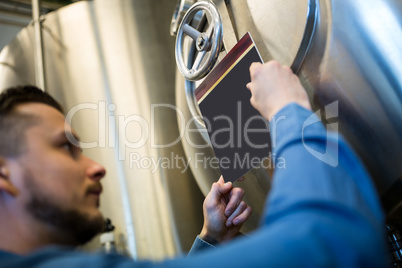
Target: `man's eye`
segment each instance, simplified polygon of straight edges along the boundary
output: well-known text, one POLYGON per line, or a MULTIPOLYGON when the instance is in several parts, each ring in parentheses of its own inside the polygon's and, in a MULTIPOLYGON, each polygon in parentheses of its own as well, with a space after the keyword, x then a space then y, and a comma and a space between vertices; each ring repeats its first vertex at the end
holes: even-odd
POLYGON ((73 145, 70 143, 66 143, 62 145, 64 149, 70 153, 73 157, 76 157, 82 150, 82 149, 78 147, 73 145))
POLYGON ((69 143, 65 143, 64 145, 63 143, 63 149, 64 149, 69 152, 72 153, 73 153, 73 145, 69 143))

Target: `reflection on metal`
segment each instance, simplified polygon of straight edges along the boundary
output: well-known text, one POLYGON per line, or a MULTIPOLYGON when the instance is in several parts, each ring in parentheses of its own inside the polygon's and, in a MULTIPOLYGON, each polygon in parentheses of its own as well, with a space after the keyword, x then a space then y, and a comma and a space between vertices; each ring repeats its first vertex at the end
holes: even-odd
POLYGON ((317 12, 316 0, 301 0, 297 1, 289 0, 272 0, 263 2, 256 0, 241 1, 246 2, 246 6, 241 9, 236 7, 232 0, 233 11, 237 22, 240 37, 247 31, 248 28, 259 49, 262 57, 265 62, 274 59, 285 65, 290 66, 300 58, 307 53, 306 47, 301 47, 303 40, 308 41, 312 36, 311 30, 319 19, 315 15, 317 12))
POLYGON ((222 55, 226 55, 228 51, 230 51, 235 45, 238 42, 239 38, 238 33, 235 29, 236 25, 232 20, 233 17, 231 17, 229 11, 229 7, 231 10, 231 6, 230 1, 222 0, 216 0, 218 1, 214 1, 214 2, 218 8, 220 15, 221 15, 224 32, 223 39, 223 43, 226 53, 221 53, 222 55))
MULTIPOLYGON (((187 161, 181 143, 173 143, 180 135, 177 125, 176 111, 165 104, 174 105, 174 79, 175 75, 174 40, 169 34, 168 27, 176 0, 160 0, 137 1, 114 0, 110 1, 82 1, 47 14, 42 25, 45 57, 47 72, 47 91, 58 99, 68 111, 79 108, 72 118, 72 124, 84 143, 95 143, 97 147, 85 149, 85 155, 104 165, 108 171, 103 183, 104 189, 101 199, 101 209, 104 215, 114 220, 117 248, 128 251, 134 258, 157 260, 188 251, 195 237, 200 231, 203 223, 202 212, 203 196, 189 169, 182 166, 182 161, 187 161), (147 141, 141 146, 135 144, 141 140, 147 141), (160 162, 155 167, 151 161, 160 162), (169 167, 161 166, 167 162, 169 167)), ((0 90, 10 86, 35 83, 34 60, 34 29, 31 25, 21 31, 18 35, 0 54, 0 90)), ((99 246, 98 241, 93 241, 92 248, 99 246)))
POLYGON ((222 45, 222 22, 218 10, 212 3, 204 1, 195 3, 187 12, 180 25, 176 40, 176 62, 179 70, 187 80, 198 80, 205 76, 213 67, 216 61, 222 45), (197 50, 197 55, 193 63, 190 67, 187 67, 183 53, 183 45, 186 35, 192 39, 197 50), (191 24, 194 17, 201 12, 205 15, 208 25, 205 32, 201 32, 194 28, 191 24))
MULTIPOLYGON (((357 152, 371 174, 382 198, 386 197, 393 184, 398 181, 402 174, 402 167, 399 162, 402 157, 402 76, 402 62, 395 59, 402 57, 402 30, 400 26, 402 22, 402 3, 398 1, 383 1, 377 0, 363 1, 359 0, 342 4, 337 1, 320 1, 319 19, 311 45, 310 50, 300 71, 301 77, 311 90, 310 95, 317 108, 322 108, 335 101, 339 101, 339 127, 340 131, 357 152), (373 22, 371 18, 375 13, 379 19, 373 22)), ((399 193, 399 197, 387 204, 386 211, 390 212, 400 205, 402 197, 399 193)))
POLYGON ((194 3, 197 0, 178 0, 171 22, 170 31, 171 36, 176 36, 180 24, 185 14, 188 10, 194 3))
POLYGON ((309 0, 308 3, 308 11, 306 24, 305 29, 301 43, 299 47, 299 49, 290 67, 291 67, 292 71, 296 74, 298 73, 300 69, 304 59, 309 49, 314 31, 317 22, 318 14, 318 0, 309 0))
POLYGON ((41 23, 42 25, 40 14, 40 0, 32 0, 32 9, 33 19, 35 38, 35 71, 36 85, 43 90, 46 91, 46 77, 45 72, 44 59, 42 37, 42 28, 41 23))
MULTIPOLYGON (((194 122, 199 130, 202 130, 203 137, 204 137, 206 141, 210 144, 209 140, 203 119, 194 93, 195 88, 195 82, 189 80, 185 80, 184 91, 185 89, 185 95, 189 111, 190 111, 191 116, 194 120, 194 122)), ((189 61, 192 62, 194 57, 194 50, 196 49, 192 49, 192 53, 189 54, 189 61)))

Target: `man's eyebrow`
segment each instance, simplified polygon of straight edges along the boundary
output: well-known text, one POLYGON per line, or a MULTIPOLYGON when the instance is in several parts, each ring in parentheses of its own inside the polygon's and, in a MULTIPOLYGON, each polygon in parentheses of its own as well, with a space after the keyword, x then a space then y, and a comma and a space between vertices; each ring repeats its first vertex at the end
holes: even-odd
POLYGON ((65 131, 61 132, 56 136, 60 139, 68 139, 70 142, 77 141, 79 142, 80 140, 80 138, 74 133, 70 131, 65 131), (70 139, 73 138, 74 140, 72 140, 70 139))

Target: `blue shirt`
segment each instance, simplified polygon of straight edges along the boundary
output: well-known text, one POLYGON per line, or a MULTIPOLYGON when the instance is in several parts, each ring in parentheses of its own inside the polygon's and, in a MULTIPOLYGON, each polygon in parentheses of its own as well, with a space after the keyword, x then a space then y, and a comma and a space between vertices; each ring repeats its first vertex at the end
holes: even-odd
POLYGON ((61 248, 51 248, 43 249, 26 256, 18 256, 4 252, 0 253, 0 267, 120 267, 277 267, 383 267, 387 266, 386 255, 384 217, 374 186, 367 172, 355 154, 341 137, 327 132, 321 122, 305 125, 306 119, 310 122, 319 121, 311 112, 295 104, 290 104, 283 108, 275 117, 283 120, 270 121, 271 137, 277 137, 272 142, 275 161, 282 159, 286 165, 276 169, 273 178, 273 186, 266 202, 266 209, 261 226, 258 230, 247 236, 212 250, 205 250, 190 256, 157 263, 147 262, 136 262, 119 255, 88 254, 61 248))

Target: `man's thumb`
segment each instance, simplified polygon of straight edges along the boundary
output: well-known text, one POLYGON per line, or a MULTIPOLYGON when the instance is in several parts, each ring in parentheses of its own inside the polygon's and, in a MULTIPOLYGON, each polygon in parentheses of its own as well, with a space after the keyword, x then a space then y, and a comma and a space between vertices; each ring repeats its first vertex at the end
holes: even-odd
POLYGON ((229 192, 232 188, 232 182, 226 182, 228 183, 221 184, 217 183, 213 183, 210 193, 212 198, 215 200, 219 200, 222 196, 223 195, 229 192))

